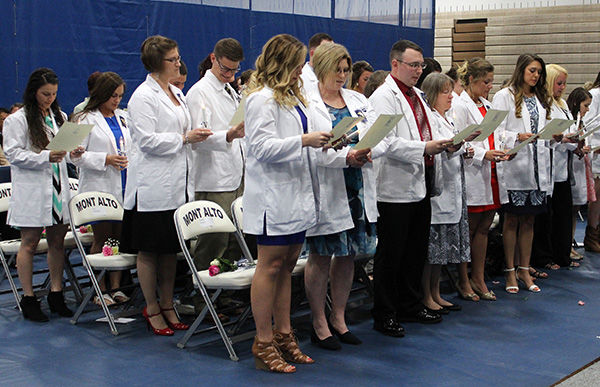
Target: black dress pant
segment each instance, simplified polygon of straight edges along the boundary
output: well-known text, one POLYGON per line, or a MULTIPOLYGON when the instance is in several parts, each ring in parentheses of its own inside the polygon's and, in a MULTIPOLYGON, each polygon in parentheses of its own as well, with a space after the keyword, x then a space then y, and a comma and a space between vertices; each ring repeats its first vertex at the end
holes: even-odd
POLYGON ((398 203, 378 202, 379 217, 377 222, 378 242, 376 253, 374 259, 374 302, 373 315, 375 319, 380 320, 386 318, 400 318, 404 316, 411 316, 423 309, 421 279, 428 251, 429 233, 431 218, 431 207, 429 195, 419 202, 405 203, 398 203))
POLYGON ((550 263, 555 263, 561 266, 568 266, 571 262, 570 257, 572 238, 572 196, 571 185, 569 181, 563 182, 556 182, 554 186, 552 198, 548 198, 548 213, 537 215, 535 221, 531 264, 534 266, 542 267, 550 263))

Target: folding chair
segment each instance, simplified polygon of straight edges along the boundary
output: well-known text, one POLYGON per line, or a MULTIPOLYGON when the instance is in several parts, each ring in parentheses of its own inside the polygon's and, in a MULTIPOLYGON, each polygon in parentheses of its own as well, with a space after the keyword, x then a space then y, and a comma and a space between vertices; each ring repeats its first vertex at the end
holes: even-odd
POLYGON ((246 289, 250 287, 255 269, 251 268, 230 272, 224 272, 212 277, 208 274, 208 270, 198 271, 188 248, 186 242, 200 235, 214 233, 235 233, 236 239, 247 259, 252 262, 252 258, 249 254, 244 239, 219 205, 209 201, 195 201, 183 205, 175 211, 174 220, 180 244, 186 260, 192 273, 193 283, 202 296, 206 304, 205 308, 197 317, 183 338, 177 344, 178 348, 183 348, 194 333, 209 311, 221 338, 229 354, 230 359, 234 361, 240 360, 232 347, 232 339, 225 330, 216 312, 214 303, 223 290, 237 290, 246 289), (212 299, 208 294, 207 289, 215 289, 212 299))
MULTIPOLYGON (((97 295, 100 301, 102 309, 107 319, 113 336, 118 334, 113 315, 110 312, 102 295, 98 281, 102 280, 107 271, 127 270, 135 268, 137 255, 124 253, 105 257, 103 253, 87 254, 81 236, 78 232, 74 232, 73 236, 82 258, 82 262, 87 271, 92 287, 83 299, 71 321, 72 325, 76 323, 93 296, 97 295), (100 274, 96 277, 93 270, 99 270, 100 274)), ((75 196, 69 201, 70 224, 72 230, 76 230, 79 226, 101 221, 122 221, 123 213, 123 208, 112 194, 101 192, 86 192, 75 196)))

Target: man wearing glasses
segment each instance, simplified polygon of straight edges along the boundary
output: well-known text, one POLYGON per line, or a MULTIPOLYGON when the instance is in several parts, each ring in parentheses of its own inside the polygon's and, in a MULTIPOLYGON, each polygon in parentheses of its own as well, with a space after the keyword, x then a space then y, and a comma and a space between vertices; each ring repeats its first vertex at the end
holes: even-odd
MULTIPOLYGON (((213 201, 220 205, 231 219, 230 207, 233 201, 243 193, 242 177, 243 173, 243 153, 241 139, 244 135, 244 122, 232 127, 229 124, 240 102, 240 95, 228 84, 235 80, 235 75, 240 69, 240 63, 244 58, 243 49, 239 42, 232 38, 218 40, 210 56, 212 66, 200 80, 190 88, 186 97, 188 102, 194 128, 210 128, 215 135, 197 146, 195 165, 195 199, 213 201)), ((208 269, 210 262, 217 258, 226 258, 232 262, 239 259, 242 254, 232 233, 210 234, 199 238, 194 253, 195 264, 199 270, 208 269)))
POLYGON ((435 180, 441 178, 441 164, 433 156, 443 151, 448 140, 436 139, 437 129, 429 124, 435 122, 430 109, 415 86, 425 66, 421 47, 407 39, 394 43, 390 53, 391 73, 369 99, 377 114, 404 114, 403 118, 384 140, 388 146, 385 156, 381 158, 377 187, 379 218, 377 224, 378 244, 374 260, 374 288, 375 292, 373 313, 375 329, 386 335, 400 337, 404 336, 404 330, 398 322, 409 321, 424 323, 436 323, 441 321, 440 315, 425 308, 422 302, 421 279, 427 254, 431 216, 430 196, 436 196, 435 180))

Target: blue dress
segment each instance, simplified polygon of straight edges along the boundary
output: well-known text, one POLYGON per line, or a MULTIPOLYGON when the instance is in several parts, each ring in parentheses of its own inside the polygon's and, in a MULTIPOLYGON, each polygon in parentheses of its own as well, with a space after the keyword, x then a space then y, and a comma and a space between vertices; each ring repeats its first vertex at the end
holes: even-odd
MULTIPOLYGON (((375 253, 376 247, 376 224, 368 222, 365 211, 364 198, 363 176, 360 168, 346 167, 344 170, 345 186, 351 214, 354 224, 354 228, 333 234, 311 237, 307 238, 311 254, 312 253, 325 256, 347 256, 367 254, 370 255, 375 253)), ((347 107, 339 109, 327 106, 332 120, 332 128, 345 117, 351 116, 347 107)), ((358 141, 356 136, 348 146, 355 146, 358 141)), ((356 126, 349 134, 357 130, 356 126)))

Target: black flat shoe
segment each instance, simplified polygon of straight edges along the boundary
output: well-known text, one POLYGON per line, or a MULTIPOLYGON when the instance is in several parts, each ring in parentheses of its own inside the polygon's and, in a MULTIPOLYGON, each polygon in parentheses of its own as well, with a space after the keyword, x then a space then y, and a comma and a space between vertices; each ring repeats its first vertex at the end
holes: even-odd
POLYGON ((326 338, 322 340, 317 337, 316 331, 312 327, 311 334, 311 342, 321 348, 329 350, 341 350, 341 345, 339 341, 333 335, 326 338))
POLYGON ((431 314, 447 315, 450 312, 448 308, 442 307, 441 309, 437 309, 437 310, 426 307, 425 307, 428 313, 431 314))
POLYGON ((406 322, 416 322, 424 324, 433 324, 441 322, 442 318, 440 314, 436 313, 429 313, 427 309, 425 308, 412 315, 399 316, 397 321, 406 322))
POLYGON ((51 312, 59 313, 58 314, 63 317, 71 317, 75 314, 67 307, 64 301, 64 296, 62 291, 58 291, 54 292, 50 291, 47 297, 47 299, 51 312))
POLYGON ((382 320, 374 319, 373 329, 376 330, 385 335, 393 337, 404 337, 405 333, 404 329, 395 319, 391 318, 386 319, 382 320))
POLYGON ((329 321, 328 324, 329 328, 333 335, 338 337, 339 340, 343 343, 355 345, 359 345, 363 342, 356 336, 348 330, 348 331, 343 334, 339 333, 332 325, 329 321))
POLYGON ((42 312, 40 307, 40 303, 35 296, 23 296, 20 302, 20 304, 24 318, 32 321, 39 322, 48 322, 49 320, 48 316, 42 312))
POLYGON ((461 311, 462 309, 461 305, 455 304, 453 304, 449 306, 444 306, 444 308, 450 311, 461 311))

